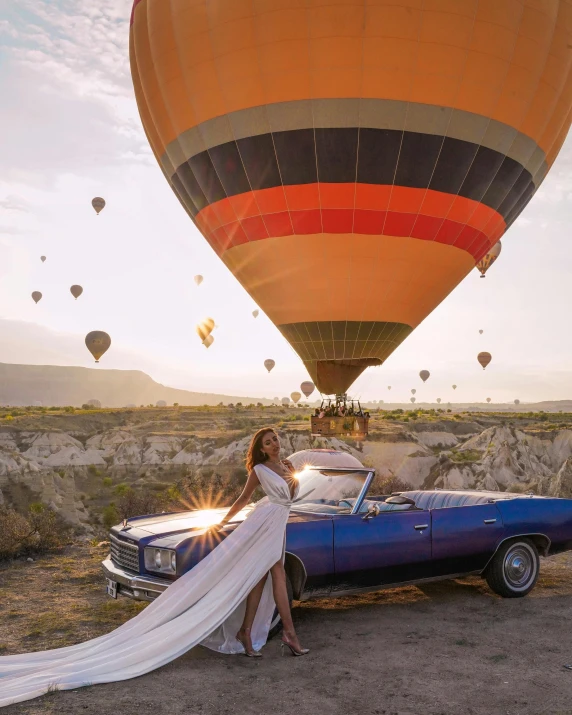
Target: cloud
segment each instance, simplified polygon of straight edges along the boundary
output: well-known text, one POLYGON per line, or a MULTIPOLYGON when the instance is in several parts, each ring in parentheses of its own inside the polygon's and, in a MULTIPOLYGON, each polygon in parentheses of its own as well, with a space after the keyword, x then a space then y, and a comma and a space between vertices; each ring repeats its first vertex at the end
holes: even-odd
POLYGON ((18 196, 12 195, 7 195, 6 197, 0 200, 0 211, 27 212, 29 211, 29 203, 24 199, 18 196))

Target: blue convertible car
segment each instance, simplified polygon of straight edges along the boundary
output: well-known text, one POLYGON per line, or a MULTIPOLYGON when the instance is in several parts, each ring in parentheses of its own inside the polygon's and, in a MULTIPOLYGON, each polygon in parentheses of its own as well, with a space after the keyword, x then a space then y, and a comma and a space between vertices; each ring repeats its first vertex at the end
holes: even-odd
MULTIPOLYGON (((572 548, 572 500, 496 492, 440 490, 430 491, 407 491, 391 495, 373 495, 369 492, 375 473, 367 468, 331 468, 309 467, 298 473, 304 498, 292 507, 287 529, 285 564, 292 598, 297 600, 344 595, 361 591, 480 573, 496 593, 506 597, 523 597, 534 587, 539 573, 539 555, 548 556, 572 548)), ((227 509, 162 514, 132 518, 110 530, 111 554, 103 563, 109 594, 114 597, 120 594, 137 599, 152 600, 200 560, 246 517, 250 505, 217 535, 206 528, 221 519, 227 509)))

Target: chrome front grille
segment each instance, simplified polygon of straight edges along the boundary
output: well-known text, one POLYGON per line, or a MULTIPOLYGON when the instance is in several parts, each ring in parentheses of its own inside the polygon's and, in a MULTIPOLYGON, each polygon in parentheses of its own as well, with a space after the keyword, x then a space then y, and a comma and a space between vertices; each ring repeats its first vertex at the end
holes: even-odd
POLYGON ((111 553, 111 558, 114 564, 139 574, 139 550, 137 545, 131 542, 122 541, 110 533, 111 553))

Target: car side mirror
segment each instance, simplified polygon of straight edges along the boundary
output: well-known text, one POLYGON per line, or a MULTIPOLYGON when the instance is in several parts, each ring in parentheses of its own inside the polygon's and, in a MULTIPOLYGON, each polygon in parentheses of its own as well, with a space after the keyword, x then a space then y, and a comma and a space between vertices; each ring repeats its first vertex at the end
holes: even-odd
POLYGON ((380 514, 380 508, 378 504, 374 503, 369 505, 368 510, 364 516, 363 515, 362 520, 368 520, 377 516, 380 514))

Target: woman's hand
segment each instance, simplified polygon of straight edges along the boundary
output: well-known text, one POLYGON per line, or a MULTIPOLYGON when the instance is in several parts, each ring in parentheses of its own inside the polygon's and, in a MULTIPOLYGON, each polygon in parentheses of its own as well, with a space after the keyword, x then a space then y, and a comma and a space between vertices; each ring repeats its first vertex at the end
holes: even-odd
POLYGON ((295 469, 290 460, 286 459, 284 459, 283 461, 282 459, 282 464, 289 470, 292 475, 295 473, 295 469))

